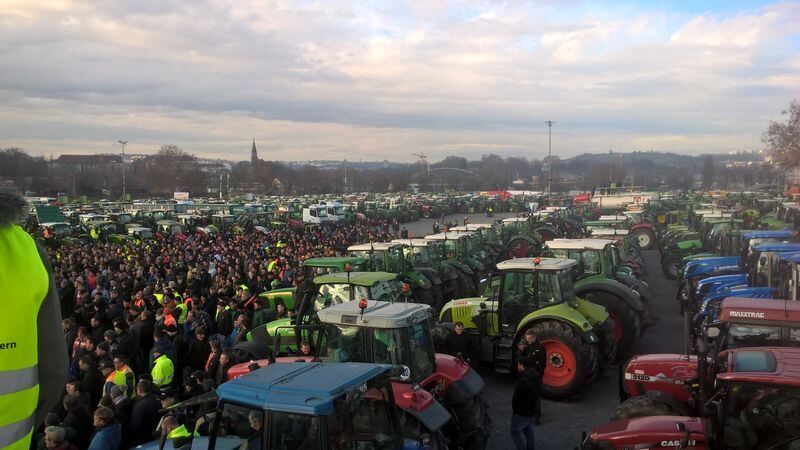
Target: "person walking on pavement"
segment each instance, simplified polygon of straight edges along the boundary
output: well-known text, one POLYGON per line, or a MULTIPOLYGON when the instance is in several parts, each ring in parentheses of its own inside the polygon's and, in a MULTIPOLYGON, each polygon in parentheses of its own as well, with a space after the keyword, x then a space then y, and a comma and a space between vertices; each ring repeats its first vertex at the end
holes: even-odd
POLYGON ((536 380, 539 376, 535 368, 535 361, 531 358, 525 357, 517 361, 517 369, 521 375, 516 381, 512 396, 512 414, 510 428, 511 437, 517 450, 535 450, 534 420, 537 410, 538 399, 540 395, 539 387, 540 383, 536 380))
POLYGON ((28 202, 14 194, 0 193, 0 285, 3 313, 0 318, 0 379, 0 408, 0 444, 8 450, 26 450, 30 447, 33 431, 43 423, 46 416, 59 402, 66 377, 68 364, 66 344, 63 334, 57 332, 61 320, 60 301, 49 259, 42 248, 16 223, 27 218, 28 202))

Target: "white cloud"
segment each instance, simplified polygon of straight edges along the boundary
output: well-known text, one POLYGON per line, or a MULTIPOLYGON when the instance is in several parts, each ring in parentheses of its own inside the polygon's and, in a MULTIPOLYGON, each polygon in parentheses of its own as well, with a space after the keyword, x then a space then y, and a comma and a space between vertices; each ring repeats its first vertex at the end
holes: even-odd
POLYGON ((691 152, 757 147, 767 120, 783 109, 800 85, 798 37, 800 6, 781 2, 756 10, 706 13, 696 16, 670 10, 589 10, 578 4, 467 1, 433 2, 416 1, 379 3, 266 1, 144 1, 135 3, 92 1, 6 1, 0 11, 0 147, 21 146, 34 153, 108 151, 108 145, 123 137, 142 150, 154 150, 164 143, 177 143, 196 153, 247 159, 249 139, 255 135, 261 148, 279 150, 275 157, 294 159, 337 157, 407 160, 411 151, 422 150, 436 158, 459 151, 474 157, 486 152, 541 157, 546 151, 545 119, 558 119, 558 151, 564 155, 603 149, 649 149, 691 152))

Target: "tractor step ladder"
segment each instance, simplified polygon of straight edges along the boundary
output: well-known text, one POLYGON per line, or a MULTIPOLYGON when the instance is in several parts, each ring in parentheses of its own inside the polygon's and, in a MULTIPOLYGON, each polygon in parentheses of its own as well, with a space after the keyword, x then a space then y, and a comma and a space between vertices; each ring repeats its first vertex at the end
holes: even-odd
POLYGON ((510 373, 512 369, 513 351, 513 338, 504 335, 496 345, 495 356, 495 371, 498 373, 510 373))

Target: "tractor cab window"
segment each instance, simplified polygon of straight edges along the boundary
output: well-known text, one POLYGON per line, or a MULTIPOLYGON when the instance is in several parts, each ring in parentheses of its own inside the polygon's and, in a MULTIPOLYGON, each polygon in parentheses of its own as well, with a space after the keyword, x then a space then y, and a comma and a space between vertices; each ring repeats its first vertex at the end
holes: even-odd
POLYGON ((726 448, 787 449, 797 448, 789 444, 797 441, 800 436, 800 388, 794 387, 759 384, 735 383, 728 389, 725 408, 725 422, 723 440, 726 448))
POLYGON ((405 258, 401 247, 392 247, 388 252, 388 266, 387 271, 394 273, 399 273, 405 271, 405 258))
POLYGON ((264 411, 232 403, 224 403, 221 410, 221 414, 218 414, 214 427, 217 431, 217 439, 215 448, 237 448, 245 450, 254 450, 261 449, 263 440, 264 432, 263 426, 264 422, 264 411))
POLYGON ((395 448, 400 437, 395 429, 390 410, 390 394, 386 388, 370 387, 364 386, 365 392, 361 394, 344 396, 334 401, 335 413, 327 418, 328 443, 331 450, 353 450, 395 448))
POLYGON ((369 296, 362 298, 367 298, 370 300, 375 300, 389 302, 395 301, 401 298, 402 283, 395 281, 381 281, 383 282, 378 282, 369 288, 369 296))
POLYGON ((539 308, 552 305, 560 302, 562 298, 559 278, 563 278, 565 286, 572 290, 572 284, 569 272, 565 271, 558 272, 538 270, 536 271, 510 271, 503 274, 501 289, 503 324, 515 324, 526 314, 539 308))
POLYGON ((315 310, 319 311, 329 306, 344 303, 352 300, 356 298, 369 298, 369 292, 367 287, 356 285, 350 285, 343 282, 338 284, 324 284, 319 287, 319 294, 316 299, 315 304, 315 310))
POLYGON ((431 258, 426 247, 417 246, 415 247, 404 247, 403 251, 406 258, 410 260, 415 265, 430 265, 431 261, 431 258))
POLYGON ((458 256, 457 249, 457 242, 452 240, 447 240, 444 242, 445 254, 445 259, 453 259, 458 256))
POLYGON ((331 324, 323 324, 323 339, 325 344, 320 350, 320 356, 323 360, 331 362, 365 362, 365 336, 362 328, 354 326, 331 324))
MULTIPOLYGON (((283 412, 275 412, 271 413, 271 420, 269 437, 270 443, 270 448, 276 449, 297 450, 301 449, 306 450, 322 450, 320 435, 320 418, 316 416, 283 412)), ((249 450, 253 450, 252 446, 249 450)))
POLYGON ((429 323, 426 321, 398 329, 372 329, 373 337, 373 362, 382 364, 405 365, 410 369, 410 380, 420 380, 428 376, 435 368, 435 357, 433 351, 433 345, 430 334, 429 323))
POLYGON ((781 328, 776 326, 746 325, 731 325, 729 329, 726 344, 727 349, 750 347, 781 346, 781 328))

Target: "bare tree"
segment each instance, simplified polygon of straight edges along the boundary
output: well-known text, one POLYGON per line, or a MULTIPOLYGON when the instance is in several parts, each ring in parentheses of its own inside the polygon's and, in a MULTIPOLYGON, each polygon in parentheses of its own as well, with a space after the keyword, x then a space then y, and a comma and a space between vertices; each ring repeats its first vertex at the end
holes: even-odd
POLYGON ((795 99, 790 104, 788 110, 781 111, 783 116, 787 116, 787 120, 785 123, 781 122, 771 121, 762 138, 775 164, 785 168, 792 168, 800 166, 800 100, 795 99))

